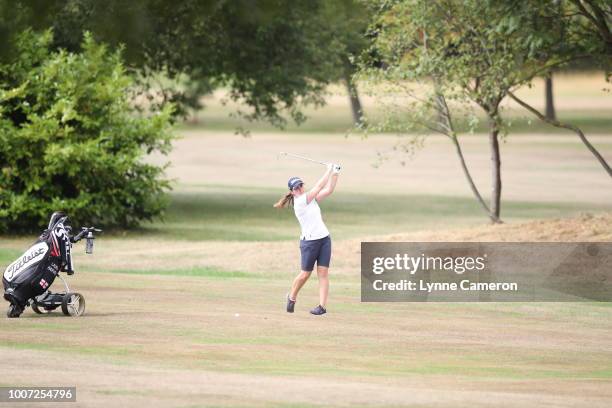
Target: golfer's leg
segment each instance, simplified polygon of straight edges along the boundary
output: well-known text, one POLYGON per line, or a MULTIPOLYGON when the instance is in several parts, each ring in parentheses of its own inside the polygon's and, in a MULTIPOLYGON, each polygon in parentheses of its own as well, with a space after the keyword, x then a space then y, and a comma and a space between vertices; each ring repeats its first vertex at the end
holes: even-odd
POLYGON ((301 264, 301 273, 294 279, 291 290, 289 296, 291 300, 295 301, 298 293, 310 276, 313 269, 316 260, 316 256, 313 250, 312 242, 303 240, 300 242, 301 264))
POLYGON ((319 289, 320 305, 325 309, 327 304, 329 289, 329 279, 328 275, 331 258, 331 238, 328 236, 321 241, 321 245, 317 259, 317 273, 319 280, 319 289))
POLYGON ((320 305, 325 308, 327 302, 329 290, 329 279, 328 272, 329 268, 322 266, 317 266, 317 272, 319 283, 319 291, 320 305))
POLYGON ((291 288, 290 295, 290 299, 292 300, 296 300, 297 296, 297 295, 300 290, 304 285, 310 276, 312 272, 302 271, 301 272, 294 280, 291 288))

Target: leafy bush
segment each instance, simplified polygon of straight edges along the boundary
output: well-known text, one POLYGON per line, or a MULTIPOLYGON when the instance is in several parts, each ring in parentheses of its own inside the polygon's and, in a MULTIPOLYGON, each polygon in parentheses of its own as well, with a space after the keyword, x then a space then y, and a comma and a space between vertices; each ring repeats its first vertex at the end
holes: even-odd
POLYGON ((163 175, 164 168, 143 162, 144 155, 155 152, 167 154, 171 148, 170 106, 146 116, 136 114, 129 101, 130 78, 122 64, 120 52, 109 52, 104 45, 98 44, 89 35, 85 36, 81 52, 77 54, 51 48, 52 32, 38 34, 28 30, 18 35, 15 53, 9 61, 0 61, 0 231, 17 230, 31 230, 45 225, 51 212, 60 209, 69 213, 75 222, 108 226, 132 226, 161 214, 166 204, 165 192, 170 185, 163 175))

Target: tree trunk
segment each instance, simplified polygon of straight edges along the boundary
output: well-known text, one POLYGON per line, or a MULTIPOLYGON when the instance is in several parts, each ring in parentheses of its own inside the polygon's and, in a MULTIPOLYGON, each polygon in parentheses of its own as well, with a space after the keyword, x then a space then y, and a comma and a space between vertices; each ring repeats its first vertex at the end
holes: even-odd
POLYGON ((454 130, 453 122, 451 116, 446 100, 443 94, 439 93, 436 99, 438 117, 438 121, 446 128, 446 132, 442 132, 449 137, 455 146, 457 155, 460 161, 462 169, 470 187, 475 197, 490 218, 492 222, 496 222, 495 218, 492 215, 490 209, 481 195, 474 181, 468 168, 457 136, 454 130))
POLYGON ((479 191, 475 184, 467 166, 465 159, 463 155, 462 150, 457 137, 454 135, 450 137, 454 145, 455 145, 457 154, 459 158, 462 169, 470 187, 474 195, 479 203, 488 215, 492 222, 497 222, 496 218, 492 215, 491 211, 479 192, 479 191))
POLYGON ((357 88, 352 79, 350 73, 348 70, 345 73, 345 81, 348 93, 350 100, 354 126, 357 126, 365 120, 362 107, 358 93, 357 88))
POLYGON ((550 120, 556 120, 556 114, 554 104, 553 89, 553 85, 552 72, 545 77, 545 117, 550 120))
POLYGON ((491 218, 493 223, 501 223, 500 215, 501 209, 501 191, 502 187, 501 176, 501 163, 499 147, 499 139, 498 141, 499 131, 498 124, 495 118, 489 117, 489 138, 491 153, 492 184, 491 199, 491 218))

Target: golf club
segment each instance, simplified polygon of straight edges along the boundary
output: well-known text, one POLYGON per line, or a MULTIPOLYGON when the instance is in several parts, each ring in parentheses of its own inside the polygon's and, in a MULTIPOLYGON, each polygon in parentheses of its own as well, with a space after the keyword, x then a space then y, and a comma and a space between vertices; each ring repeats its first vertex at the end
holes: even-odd
MULTIPOLYGON (((307 161, 313 162, 319 164, 327 166, 330 163, 317 160, 295 154, 286 152, 279 152, 279 155, 292 157, 307 161)), ((337 164, 338 168, 340 168, 339 164, 338 166, 337 164)))

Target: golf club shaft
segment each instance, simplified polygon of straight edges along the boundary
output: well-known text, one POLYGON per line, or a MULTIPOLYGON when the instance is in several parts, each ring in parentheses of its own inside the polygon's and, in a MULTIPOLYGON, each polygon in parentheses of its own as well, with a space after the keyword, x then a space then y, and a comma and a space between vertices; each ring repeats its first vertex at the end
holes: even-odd
POLYGON ((280 152, 281 155, 289 156, 300 159, 316 163, 323 165, 328 165, 328 163, 316 160, 302 156, 299 155, 286 152, 280 152))

